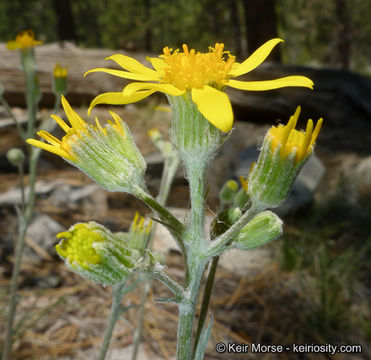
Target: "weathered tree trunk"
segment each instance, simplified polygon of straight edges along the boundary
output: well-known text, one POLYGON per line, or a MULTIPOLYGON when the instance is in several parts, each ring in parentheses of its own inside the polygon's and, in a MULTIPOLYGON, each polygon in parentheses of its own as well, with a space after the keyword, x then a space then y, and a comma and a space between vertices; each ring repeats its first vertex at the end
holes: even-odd
POLYGON ((349 18, 349 11, 348 4, 350 3, 345 0, 336 0, 336 14, 337 16, 339 29, 338 30, 338 37, 337 42, 338 56, 342 69, 349 69, 350 64, 351 52, 351 30, 349 18))
POLYGON ((230 4, 231 20, 232 24, 231 25, 233 29, 235 40, 236 51, 235 52, 238 57, 240 57, 243 55, 242 52, 241 40, 242 40, 241 30, 241 26, 238 8, 238 0, 230 0, 230 4))
POLYGON ((74 23, 73 16, 71 8, 70 0, 53 0, 53 3, 57 20, 58 34, 60 41, 64 41, 68 40, 72 41, 76 41, 76 35, 74 23))
MULTIPOLYGON (((245 19, 247 34, 247 44, 248 52, 251 53, 265 42, 273 38, 277 37, 277 27, 276 4, 276 0, 243 0, 245 19)), ((281 62, 281 58, 279 48, 277 47, 270 56, 270 60, 278 62, 281 62)))

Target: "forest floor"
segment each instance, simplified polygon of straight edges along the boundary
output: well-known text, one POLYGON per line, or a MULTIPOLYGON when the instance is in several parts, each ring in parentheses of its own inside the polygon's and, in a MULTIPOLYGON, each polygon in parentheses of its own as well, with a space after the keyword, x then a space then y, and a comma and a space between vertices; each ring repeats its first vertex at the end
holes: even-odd
MULTIPOLYGON (((325 147, 318 146, 316 154, 325 165, 327 171, 318 188, 312 204, 285 217, 285 236, 271 246, 268 259, 251 263, 248 273, 243 274, 224 267, 218 268, 211 306, 214 321, 206 359, 355 359, 371 359, 371 311, 370 307, 371 277, 370 255, 371 187, 355 184, 351 175, 364 154, 336 152, 336 144, 327 143, 325 147), (290 346, 294 344, 361 344, 363 353, 349 354, 308 353, 302 354, 286 351, 280 354, 267 353, 219 354, 215 351, 215 344, 220 342, 257 343, 290 346)), ((41 248, 30 236, 27 240, 28 249, 22 264, 12 359, 93 359, 97 357, 111 303, 111 290, 86 280, 68 270, 52 249, 55 239, 51 238, 48 248, 41 248)), ((129 195, 108 193, 101 190, 92 196, 69 203, 49 191, 38 194, 34 216, 45 214, 65 229, 77 222, 93 220, 102 223, 114 231, 127 230, 136 211, 150 215, 144 205, 129 195)), ((177 310, 175 305, 156 303, 154 299, 167 296, 167 290, 160 284, 153 282, 146 308, 140 359, 173 359, 176 351, 177 310)), ((8 204, 1 204, 0 212, 0 342, 3 338, 11 270, 13 261, 12 248, 16 232, 16 220, 14 207, 8 204)), ((132 105, 119 112, 131 128, 138 145, 144 155, 150 158, 157 152, 146 132, 155 126, 166 135, 171 120, 167 112, 155 111, 149 106, 136 107, 132 105)), ((86 176, 51 154, 42 154, 37 180, 49 184, 57 181, 67 186, 67 191, 85 188, 93 183, 86 176)), ((133 334, 137 321, 138 308, 134 307, 123 314, 114 331, 110 359, 129 359, 133 342, 133 334)), ((0 144, 1 157, 0 195, 16 187, 19 178, 12 168, 6 164, 5 153, 9 148, 23 146, 12 126, 0 128, 1 139, 0 144)), ((230 149, 241 150, 263 135, 268 126, 237 122, 230 149)), ((170 207, 187 209, 189 204, 187 184, 180 174, 175 180, 168 203, 170 207)), ((212 169, 211 184, 218 186, 231 175, 229 163, 234 154, 223 152, 212 169)), ((183 277, 183 262, 178 251, 166 248, 166 263, 169 274, 180 281, 183 277)), ((150 166, 147 182, 150 190, 155 194, 160 181, 161 165, 156 162, 150 166)), ((140 303, 140 291, 136 290, 123 298, 126 306, 140 303)), ((217 191, 210 191, 208 202, 210 213, 217 208, 217 191)), ((98 114, 106 116, 106 109, 100 109, 98 114)))

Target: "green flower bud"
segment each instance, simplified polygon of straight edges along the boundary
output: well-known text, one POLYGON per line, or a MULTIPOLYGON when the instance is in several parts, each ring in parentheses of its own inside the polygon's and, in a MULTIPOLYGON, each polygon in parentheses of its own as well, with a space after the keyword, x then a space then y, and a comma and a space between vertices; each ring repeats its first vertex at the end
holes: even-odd
POLYGON ((18 166, 22 165, 25 159, 25 156, 22 150, 17 148, 12 148, 7 152, 7 156, 8 160, 12 165, 17 167, 18 166))
POLYGON ((62 105, 68 117, 71 127, 66 124, 60 117, 53 115, 52 117, 63 129, 67 134, 60 140, 45 131, 39 131, 37 134, 48 142, 49 144, 33 139, 27 139, 28 143, 61 156, 73 165, 83 171, 100 185, 104 188, 110 191, 121 191, 135 194, 139 186, 144 188, 144 175, 146 167, 146 163, 136 145, 128 127, 120 118, 117 114, 110 112, 114 122, 108 121, 108 125, 103 128, 97 120, 95 126, 85 123, 83 119, 71 108, 66 99, 62 95, 62 105))
POLYGON ((150 236, 150 232, 152 225, 152 220, 146 226, 144 223, 144 218, 140 216, 138 212, 136 212, 135 216, 130 228, 128 235, 128 240, 130 248, 137 249, 141 253, 143 253, 143 250, 147 247, 150 236))
POLYGON ((244 189, 245 188, 240 188, 240 189, 237 193, 234 198, 233 204, 238 207, 242 209, 244 209, 248 203, 250 199, 249 195, 248 195, 244 189))
POLYGON ((238 190, 238 184, 236 181, 232 180, 228 180, 223 186, 219 193, 219 198, 222 204, 223 203, 228 203, 232 202, 238 190))
POLYGON ((134 269, 136 260, 133 256, 133 253, 126 242, 116 236, 103 226, 94 222, 79 223, 72 226, 68 231, 59 233, 56 237, 61 240, 56 246, 56 251, 65 262, 68 267, 75 272, 84 277, 99 283, 106 285, 113 285, 124 281, 134 269))
POLYGON ((66 67, 62 67, 59 63, 56 63, 53 73, 53 91, 56 96, 65 95, 67 92, 67 79, 68 71, 66 67))
POLYGON ((282 233, 282 222, 278 216, 273 213, 269 211, 264 211, 256 216, 246 225, 242 229, 238 234, 234 240, 233 245, 237 248, 245 250, 249 250, 266 244, 280 237, 282 233))
POLYGON ((286 198, 298 173, 312 152, 316 140, 321 128, 323 119, 319 119, 313 131, 313 121, 310 119, 307 124, 306 132, 302 132, 295 130, 296 123, 300 112, 300 107, 298 107, 295 113, 290 119, 286 126, 281 125, 270 128, 265 136, 259 158, 257 162, 253 167, 248 178, 248 193, 253 202, 262 209, 267 208, 273 208, 279 206, 286 198))

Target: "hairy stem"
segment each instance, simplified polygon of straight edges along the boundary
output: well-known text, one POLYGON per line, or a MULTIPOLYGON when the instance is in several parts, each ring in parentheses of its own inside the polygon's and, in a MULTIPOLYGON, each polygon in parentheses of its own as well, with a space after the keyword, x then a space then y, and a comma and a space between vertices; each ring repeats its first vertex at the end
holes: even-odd
POLYGON ((207 278, 202 300, 199 319, 198 322, 196 334, 195 341, 193 349, 193 358, 195 354, 205 322, 209 306, 212 290, 214 284, 215 276, 219 260, 219 255, 218 257, 213 258, 207 278))
POLYGON ((8 360, 10 355, 13 332, 13 326, 17 303, 17 297, 18 283, 24 247, 25 245, 25 239, 27 231, 31 218, 33 210, 35 198, 35 192, 36 172, 38 159, 40 152, 30 147, 30 155, 29 159, 30 165, 30 185, 29 183, 30 191, 28 201, 26 207, 23 203, 20 208, 26 210, 21 212, 21 217, 18 219, 19 223, 18 238, 16 246, 14 263, 9 293, 10 294, 9 305, 9 310, 8 314, 6 332, 2 357, 2 360, 8 360))
POLYGON ((99 355, 98 360, 104 360, 106 356, 112 336, 113 330, 116 323, 118 319, 122 312, 121 303, 123 296, 123 290, 125 286, 126 282, 113 286, 113 296, 110 314, 109 317, 108 322, 103 340, 99 355))
MULTIPOLYGON (((175 153, 168 156, 170 157, 165 157, 164 166, 162 174, 158 197, 157 200, 161 205, 165 205, 168 197, 171 186, 180 163, 179 157, 175 153)), ((145 306, 151 286, 151 279, 146 279, 148 280, 144 281, 141 287, 141 300, 138 318, 138 323, 134 333, 134 342, 133 349, 132 360, 136 360, 138 354, 141 337, 144 316, 145 310, 145 306)), ((148 246, 149 250, 152 248, 152 244, 157 226, 156 222, 151 229, 151 234, 148 246)))

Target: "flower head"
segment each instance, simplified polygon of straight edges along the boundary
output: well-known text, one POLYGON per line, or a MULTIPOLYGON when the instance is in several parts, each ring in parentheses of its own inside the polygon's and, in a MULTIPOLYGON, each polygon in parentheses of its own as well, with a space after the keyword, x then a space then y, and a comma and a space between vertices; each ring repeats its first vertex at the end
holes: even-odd
POLYGON ((53 76, 56 78, 66 78, 68 74, 68 68, 66 67, 62 67, 58 61, 55 65, 53 72, 53 76))
POLYGON ((34 33, 32 29, 22 31, 17 35, 15 40, 9 41, 7 43, 7 49, 10 50, 18 50, 16 49, 26 50, 35 46, 40 45, 44 42, 40 41, 36 41, 34 37, 34 33))
POLYGON ((149 68, 132 58, 121 54, 114 55, 107 58, 115 62, 125 70, 98 68, 88 71, 85 75, 92 72, 103 72, 120 77, 141 82, 134 82, 126 86, 122 92, 111 92, 98 95, 91 103, 89 111, 95 106, 102 103, 115 104, 125 104, 139 101, 155 92, 159 91, 171 96, 181 96, 188 92, 200 113, 213 125, 225 133, 232 129, 233 121, 233 113, 229 99, 223 89, 227 86, 243 90, 260 91, 292 86, 313 88, 313 81, 303 76, 290 76, 273 80, 261 81, 240 81, 231 79, 249 72, 261 64, 276 45, 282 41, 281 39, 272 39, 264 44, 242 63, 236 62, 234 56, 224 49, 224 44, 217 43, 205 53, 197 52, 193 49, 189 50, 187 45, 183 45, 183 51, 170 49, 166 46, 163 50, 163 54, 156 58, 148 58, 154 69, 149 68))
POLYGON ((87 124, 71 107, 65 98, 62 95, 62 105, 69 121, 71 126, 67 125, 61 118, 56 115, 50 115, 60 126, 67 134, 60 140, 49 133, 45 131, 36 132, 39 136, 48 142, 48 144, 42 141, 31 139, 27 139, 27 143, 61 156, 69 162, 86 173, 105 189, 112 191, 124 191, 132 193, 137 186, 142 186, 146 164, 141 154, 136 146, 129 129, 116 113, 110 112, 114 122, 108 121, 108 125, 102 127, 97 119, 94 125, 87 124))
POLYGON ((274 126, 268 131, 268 136, 271 140, 271 149, 273 153, 278 147, 279 149, 281 158, 283 159, 287 157, 295 151, 295 163, 298 164, 310 154, 314 144, 322 127, 323 119, 319 119, 314 130, 313 129, 314 125, 312 119, 308 120, 305 132, 299 131, 295 129, 301 109, 299 106, 293 116, 291 116, 287 125, 282 125, 274 126))
POLYGON ((60 257, 65 261, 67 266, 72 270, 82 276, 106 285, 112 285, 124 281, 135 268, 136 258, 133 256, 132 251, 124 240, 116 236, 103 226, 94 222, 74 224, 68 231, 57 234, 57 238, 61 240, 56 246, 56 250, 60 257))
POLYGON ((298 107, 295 113, 290 119, 286 126, 280 125, 271 127, 268 131, 264 139, 260 155, 257 163, 253 165, 248 178, 248 183, 247 192, 253 202, 262 208, 275 207, 279 206, 286 198, 297 175, 304 164, 309 157, 313 150, 315 142, 321 129, 323 118, 319 119, 313 131, 313 120, 308 120, 305 132, 299 131, 295 129, 296 124, 300 113, 300 107, 298 107))

